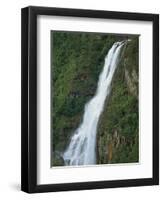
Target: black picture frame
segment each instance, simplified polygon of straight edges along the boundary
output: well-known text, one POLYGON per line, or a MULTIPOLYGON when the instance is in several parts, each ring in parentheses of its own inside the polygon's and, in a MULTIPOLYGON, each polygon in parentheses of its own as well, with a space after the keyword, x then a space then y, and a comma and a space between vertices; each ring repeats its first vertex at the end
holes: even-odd
POLYGON ((132 13, 94 10, 70 9, 61 8, 39 7, 31 6, 22 9, 21 14, 21 78, 22 76, 21 85, 21 155, 21 190, 30 193, 44 192, 65 191, 72 190, 95 189, 106 188, 125 187, 136 186, 159 185, 159 14, 132 13), (38 185, 37 182, 37 94, 37 25, 37 15, 47 15, 79 17, 95 18, 114 19, 149 21, 153 22, 153 178, 146 178, 122 180, 102 181, 89 182, 56 184, 38 185))

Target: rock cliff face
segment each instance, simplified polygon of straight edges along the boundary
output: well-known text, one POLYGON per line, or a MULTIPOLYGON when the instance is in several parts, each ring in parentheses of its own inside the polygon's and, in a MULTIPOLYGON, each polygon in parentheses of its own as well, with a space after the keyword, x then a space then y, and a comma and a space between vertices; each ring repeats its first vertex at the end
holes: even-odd
POLYGON ((139 150, 138 138, 139 140, 138 133, 138 74, 138 38, 136 37, 131 39, 131 40, 124 49, 119 65, 116 72, 114 80, 112 84, 112 91, 110 96, 106 103, 104 113, 102 114, 98 130, 97 143, 97 158, 99 164, 116 163, 135 162, 139 162, 139 155, 138 148, 139 150))
POLYGON ((133 69, 132 73, 130 75, 129 72, 126 68, 125 70, 125 78, 129 92, 130 92, 130 94, 136 97, 138 97, 138 77, 136 71, 133 69))

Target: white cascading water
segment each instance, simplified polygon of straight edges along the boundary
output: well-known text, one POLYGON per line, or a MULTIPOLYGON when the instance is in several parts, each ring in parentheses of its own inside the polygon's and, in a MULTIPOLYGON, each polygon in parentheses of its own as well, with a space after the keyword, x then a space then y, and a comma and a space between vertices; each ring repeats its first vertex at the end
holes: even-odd
POLYGON ((89 165, 96 164, 96 139, 97 127, 100 116, 103 111, 106 98, 109 94, 111 89, 111 84, 114 74, 116 67, 117 67, 122 46, 124 45, 124 41, 122 42, 118 42, 114 43, 105 58, 105 61, 103 69, 99 77, 99 79, 97 89, 95 94, 90 101, 86 103, 82 122, 77 129, 76 129, 66 150, 63 154, 63 158, 65 163, 65 165, 89 165))

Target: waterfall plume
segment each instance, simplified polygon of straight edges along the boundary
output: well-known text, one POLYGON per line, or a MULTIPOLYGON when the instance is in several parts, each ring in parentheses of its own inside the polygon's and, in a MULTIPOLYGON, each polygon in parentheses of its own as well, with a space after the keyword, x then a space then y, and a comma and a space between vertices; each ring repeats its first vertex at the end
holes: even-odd
POLYGON ((103 112, 105 101, 107 96, 109 96, 111 88, 111 84, 116 68, 118 65, 120 54, 123 44, 124 46, 124 41, 122 42, 115 42, 108 52, 105 58, 105 60, 103 68, 99 76, 96 93, 95 94, 85 105, 83 117, 81 124, 79 126, 74 132, 72 136, 69 144, 66 150, 63 154, 63 158, 65 163, 65 165, 89 165, 96 164, 96 140, 97 128, 101 113, 103 112))

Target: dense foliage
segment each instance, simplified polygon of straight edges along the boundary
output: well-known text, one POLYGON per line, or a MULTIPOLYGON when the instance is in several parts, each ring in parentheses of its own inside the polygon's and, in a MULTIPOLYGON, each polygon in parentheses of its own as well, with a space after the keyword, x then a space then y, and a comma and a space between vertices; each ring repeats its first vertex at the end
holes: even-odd
POLYGON ((104 113, 102 114, 98 130, 97 143, 97 147, 98 163, 131 162, 138 160, 138 96, 133 91, 138 88, 138 75, 138 41, 137 37, 108 34, 85 33, 69 32, 52 32, 52 71, 52 87, 51 91, 52 95, 52 136, 53 140, 52 145, 53 155, 52 157, 53 165, 63 165, 64 163, 59 155, 64 151, 68 144, 71 136, 80 123, 83 113, 85 104, 95 93, 97 85, 99 73, 101 72, 104 62, 105 56, 112 45, 116 41, 131 38, 131 42, 124 48, 124 53, 122 54, 120 63, 113 82, 112 92, 110 98, 107 100, 104 113), (112 145, 114 150, 111 160, 108 160, 108 154, 107 147, 108 143, 113 142, 113 136, 110 140, 109 134, 114 136, 115 131, 119 133, 117 137, 124 136, 125 140, 124 144, 120 145, 116 148, 112 145), (127 83, 126 78, 131 78, 128 82, 127 83), (132 77, 134 69, 134 79, 132 77), (134 90, 130 87, 135 87, 134 90), (132 82, 132 78, 135 82, 132 82))
POLYGON ((124 49, 122 56, 112 84, 112 91, 110 96, 106 103, 105 109, 102 115, 100 123, 98 132, 99 132, 97 141, 98 145, 98 150, 99 160, 98 158, 99 163, 116 163, 133 162, 137 162, 139 157, 138 144, 138 123, 139 119, 138 112, 138 38, 136 37, 130 41, 124 49), (107 155, 110 150, 112 155, 107 155))

